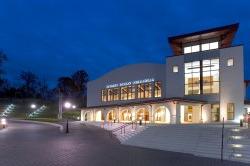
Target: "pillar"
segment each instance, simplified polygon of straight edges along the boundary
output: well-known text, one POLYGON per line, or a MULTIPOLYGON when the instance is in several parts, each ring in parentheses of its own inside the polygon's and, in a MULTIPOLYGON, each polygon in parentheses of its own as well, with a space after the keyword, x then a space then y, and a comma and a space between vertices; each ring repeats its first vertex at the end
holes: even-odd
POLYGON ((179 103, 176 103, 176 124, 181 124, 181 109, 179 108, 181 108, 179 103))

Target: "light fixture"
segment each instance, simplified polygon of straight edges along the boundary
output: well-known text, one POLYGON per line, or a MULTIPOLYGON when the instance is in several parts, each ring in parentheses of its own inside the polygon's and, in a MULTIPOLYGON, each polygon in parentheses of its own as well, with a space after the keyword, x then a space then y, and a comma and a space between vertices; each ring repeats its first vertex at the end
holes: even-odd
POLYGON ((64 107, 66 108, 70 108, 71 107, 71 103, 69 102, 65 102, 64 107))
POLYGON ((33 109, 37 108, 36 107, 36 105, 35 104, 31 104, 30 108, 31 107, 33 109))

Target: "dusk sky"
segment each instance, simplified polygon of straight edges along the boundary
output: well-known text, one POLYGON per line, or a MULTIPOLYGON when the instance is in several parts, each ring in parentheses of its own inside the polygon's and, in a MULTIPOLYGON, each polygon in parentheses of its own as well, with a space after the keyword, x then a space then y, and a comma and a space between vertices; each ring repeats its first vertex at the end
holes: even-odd
POLYGON ((234 41, 234 45, 244 44, 245 68, 245 79, 250 79, 250 63, 250 1, 244 0, 233 1, 227 0, 192 1, 184 0, 125 0, 121 1, 117 0, 93 0, 89 1, 79 0, 0 0, 0 18, 1 22, 0 31, 0 47, 8 56, 8 61, 5 65, 6 77, 13 82, 17 82, 20 71, 31 71, 48 81, 50 85, 54 85, 58 77, 69 75, 79 69, 85 69, 89 74, 91 79, 95 79, 109 71, 121 66, 129 64, 148 62, 155 63, 164 63, 166 56, 173 55, 167 42, 167 37, 239 22, 240 23, 239 30, 234 41))

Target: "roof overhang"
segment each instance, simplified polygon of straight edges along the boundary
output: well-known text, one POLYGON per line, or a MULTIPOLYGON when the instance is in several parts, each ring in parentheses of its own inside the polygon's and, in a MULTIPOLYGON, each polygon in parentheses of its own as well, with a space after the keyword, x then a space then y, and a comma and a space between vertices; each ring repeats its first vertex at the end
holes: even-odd
POLYGON ((181 55, 182 53, 182 45, 186 43, 194 42, 209 39, 216 38, 220 38, 220 48, 223 48, 230 47, 232 43, 234 36, 239 26, 239 23, 235 23, 237 24, 225 25, 227 26, 218 27, 206 30, 190 33, 177 36, 169 37, 168 39, 169 43, 171 46, 175 55, 181 55))

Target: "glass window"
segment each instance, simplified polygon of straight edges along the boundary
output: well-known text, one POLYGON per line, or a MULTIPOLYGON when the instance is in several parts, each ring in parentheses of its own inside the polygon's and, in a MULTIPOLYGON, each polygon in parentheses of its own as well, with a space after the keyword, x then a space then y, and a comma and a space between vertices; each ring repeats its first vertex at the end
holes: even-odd
POLYGON ((227 60, 227 66, 233 66, 234 64, 234 60, 231 58, 227 60))
POLYGON ((207 44, 202 44, 202 51, 210 50, 209 49, 209 43, 205 43, 207 44))
POLYGON ((107 90, 105 89, 103 90, 102 91, 102 101, 106 102, 107 100, 107 90))
POLYGON ((127 100, 128 98, 128 87, 127 86, 125 87, 121 87, 121 100, 127 100))
POLYGON ((200 50, 200 45, 196 45, 192 46, 192 52, 199 52, 200 50))
POLYGON ((178 72, 178 66, 173 66, 173 72, 176 73, 178 72))
POLYGON ((189 63, 185 63, 185 95, 198 94, 200 94, 200 61, 196 61, 189 63))
POLYGON ((152 88, 151 83, 147 83, 146 85, 145 83, 145 98, 151 98, 152 96, 152 88))
POLYGON ((187 47, 184 47, 184 54, 191 53, 191 46, 187 47))
POLYGON ((235 108, 234 103, 228 103, 227 106, 227 120, 234 120, 234 118, 235 108))
POLYGON ((215 93, 219 93, 219 59, 213 59, 209 60, 203 60, 202 63, 202 73, 203 77, 202 79, 203 87, 202 85, 203 94, 215 93))
POLYGON ((210 43, 210 49, 218 49, 219 45, 218 42, 214 42, 210 43))
POLYGON ((128 99, 135 99, 135 86, 128 86, 128 99))
POLYGON ((211 118, 213 122, 219 122, 220 120, 220 108, 219 104, 212 104, 211 107, 211 118))
POLYGON ((113 100, 115 101, 119 100, 119 90, 120 92, 119 88, 114 88, 113 91, 113 100))
POLYGON ((113 89, 108 89, 108 101, 113 101, 113 89))
POLYGON ((161 86, 161 82, 157 81, 156 83, 155 81, 154 93, 154 97, 161 97, 161 88, 162 90, 161 86))
POLYGON ((144 84, 140 84, 137 86, 137 90, 138 98, 144 98, 145 96, 145 92, 144 94, 145 91, 144 84))

